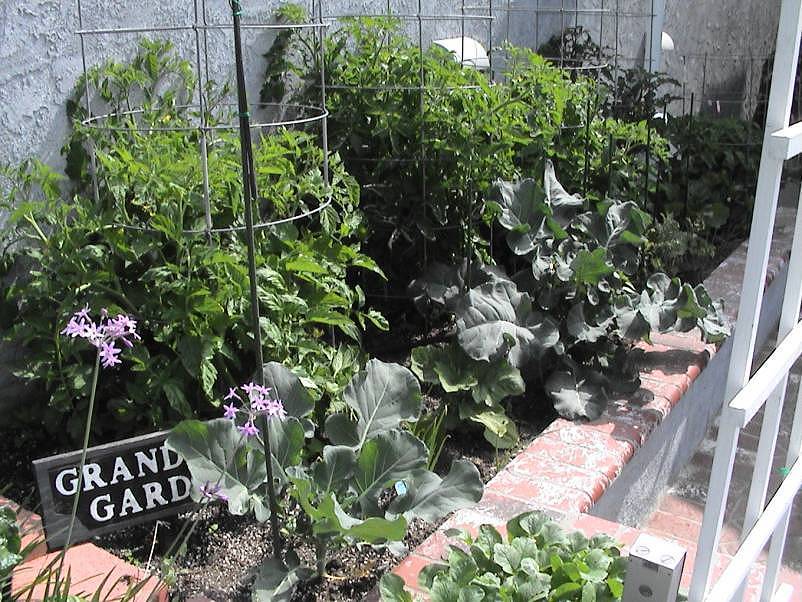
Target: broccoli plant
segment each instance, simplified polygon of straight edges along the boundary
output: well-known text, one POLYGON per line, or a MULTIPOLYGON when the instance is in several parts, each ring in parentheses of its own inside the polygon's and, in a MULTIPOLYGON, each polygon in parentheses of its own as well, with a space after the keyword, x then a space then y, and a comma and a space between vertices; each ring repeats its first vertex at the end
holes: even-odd
POLYGON ((231 391, 225 418, 207 422, 187 421, 174 428, 167 443, 186 460, 195 483, 197 499, 222 499, 232 514, 253 513, 258 521, 267 521, 270 512, 264 498, 266 475, 265 450, 254 414, 268 412, 275 491, 279 498, 297 503, 307 520, 302 521, 316 545, 315 567, 301 566, 292 550, 283 558, 270 558, 259 568, 254 589, 257 600, 271 600, 292 590, 298 582, 317 576, 325 576, 329 551, 350 542, 398 546, 406 534, 408 522, 416 518, 433 523, 452 511, 478 502, 484 489, 477 469, 469 461, 456 460, 444 478, 427 469, 429 453, 425 445, 403 427, 418 420, 421 412, 420 386, 411 372, 402 366, 371 360, 365 369, 353 377, 342 395, 346 411, 330 415, 325 424, 325 435, 329 442, 316 456, 305 443, 314 436, 314 427, 308 417, 315 404, 297 376, 278 363, 264 365, 265 386, 247 385, 243 388, 247 396, 241 408, 236 405, 237 390, 231 391))

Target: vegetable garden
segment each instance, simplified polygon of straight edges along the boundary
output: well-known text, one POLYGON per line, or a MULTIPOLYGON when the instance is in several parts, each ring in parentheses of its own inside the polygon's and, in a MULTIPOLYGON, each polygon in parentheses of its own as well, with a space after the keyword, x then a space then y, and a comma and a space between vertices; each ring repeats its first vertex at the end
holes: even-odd
MULTIPOLYGON (((36 456, 9 454, 0 472, 9 477, 7 496, 31 500, 30 460, 83 446, 75 490, 87 492, 86 447, 167 429, 167 447, 187 462, 195 506, 155 536, 151 524, 99 537, 102 546, 156 569, 179 599, 210 591, 227 600, 359 600, 377 586, 384 600, 412 600, 397 577, 381 576, 450 514, 480 501, 484 482, 557 415, 572 420, 595 420, 611 398, 638 389, 636 344, 656 333, 699 331, 706 342, 720 343, 729 333, 719 305, 699 282, 746 232, 759 154, 739 145, 746 138, 759 140, 763 129, 751 121, 668 115, 676 87, 668 76, 614 65, 588 32, 572 26, 537 51, 508 44, 490 50, 506 60, 490 73, 462 63, 440 45, 421 46, 399 17, 352 17, 324 28, 322 15, 288 3, 275 15, 276 33, 263 49, 260 99, 244 111, 231 101, 239 86, 202 75, 166 38, 143 37, 132 57, 88 68, 66 108, 72 125, 63 146, 63 173, 33 158, 5 168, 2 322, 5 339, 21 348, 15 374, 26 386, 26 401, 10 407, 6 451, 20 445, 36 456), (235 122, 254 118, 252 155, 235 122)), ((444 565, 429 566, 421 579, 432 600, 620 600, 624 567, 616 541, 565 533, 546 515, 530 512, 511 521, 503 535, 489 526, 451 549, 444 565)), ((0 584, 24 555, 10 509, 0 509, 0 584)), ((68 600, 59 564, 53 600, 68 600)), ((71 540, 80 493, 76 494, 67 540, 71 540)))

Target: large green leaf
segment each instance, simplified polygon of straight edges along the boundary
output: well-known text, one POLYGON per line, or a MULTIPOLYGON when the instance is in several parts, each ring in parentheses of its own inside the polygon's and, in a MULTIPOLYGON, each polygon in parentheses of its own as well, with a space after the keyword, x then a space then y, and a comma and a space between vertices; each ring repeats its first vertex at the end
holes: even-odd
POLYGON ((460 348, 452 345, 429 345, 429 346, 413 348, 411 355, 411 368, 414 374, 422 381, 440 385, 445 392, 467 391, 478 384, 478 375, 473 368, 478 364, 466 355, 460 348))
POLYGON ((474 369, 476 373, 478 382, 471 392, 475 402, 490 406, 498 405, 505 398, 521 395, 525 392, 525 385, 519 369, 513 366, 507 361, 503 359, 495 362, 474 362, 474 369))
POLYGON ((268 420, 268 427, 270 434, 271 454, 274 460, 274 478, 278 478, 283 483, 287 482, 285 471, 288 467, 301 464, 305 440, 304 428, 299 420, 293 417, 288 417, 284 419, 273 418, 268 420))
POLYGON ((309 517, 313 525, 313 533, 320 536, 338 536, 353 537, 361 541, 373 544, 402 540, 406 534, 407 524, 406 519, 400 516, 390 520, 380 516, 369 516, 364 519, 353 517, 344 510, 332 492, 322 495, 316 507, 314 497, 314 483, 299 470, 290 471, 290 477, 294 485, 293 494, 309 517))
POLYGON ((324 492, 333 491, 339 491, 352 476, 357 462, 356 454, 353 448, 348 446, 327 446, 323 449, 322 457, 313 464, 311 471, 314 482, 318 489, 324 492))
POLYGON ((483 485, 478 471, 472 463, 465 460, 458 460, 453 463, 447 476, 443 478, 428 470, 416 471, 403 481, 408 489, 405 494, 394 499, 387 510, 394 515, 401 514, 410 521, 415 517, 431 523, 438 521, 451 512, 474 504, 480 500, 483 492, 483 485))
POLYGON ((311 578, 314 573, 311 569, 304 567, 289 568, 283 565, 280 559, 274 558, 268 558, 258 568, 253 588, 252 602, 289 602, 298 584, 311 578))
POLYGON ((207 483, 218 484, 228 499, 229 511, 233 514, 242 515, 250 509, 250 493, 262 484, 267 476, 263 455, 246 445, 244 438, 236 429, 233 421, 225 419, 217 419, 208 422, 194 421, 183 421, 172 430, 167 440, 167 445, 185 460, 195 483, 201 485, 207 483))
POLYGON ((477 403, 493 405, 508 397, 523 394, 525 390, 525 385, 518 369, 512 366, 504 359, 493 362, 479 361, 470 358, 458 345, 448 344, 413 348, 411 356, 411 369, 420 380, 441 386, 446 393, 461 391, 471 391, 472 397, 477 403))
POLYGON ((284 405, 284 408, 288 415, 300 418, 308 416, 314 409, 314 401, 302 383, 297 375, 280 363, 270 362, 263 365, 264 386, 271 388, 284 405))
POLYGON ((603 387, 598 379, 588 374, 577 377, 573 371, 555 371, 550 374, 545 383, 546 392, 553 398, 555 408, 560 415, 568 419, 586 418, 592 420, 599 418, 605 410, 607 402, 607 396, 603 387))
POLYGON ((375 437, 366 441, 359 452, 353 484, 358 495, 358 501, 365 515, 373 516, 378 514, 378 499, 384 489, 409 476, 412 471, 424 468, 427 462, 428 454, 425 446, 422 442, 406 431, 394 430, 380 433, 375 437))
POLYGON ((353 377, 343 393, 346 404, 353 409, 357 418, 356 430, 359 437, 357 447, 361 447, 367 440, 376 435, 400 426, 401 422, 417 420, 421 410, 421 394, 419 382, 408 369, 397 364, 387 363, 375 359, 368 362, 365 370, 360 372, 353 377))
POLYGON ((342 413, 335 413, 327 417, 325 424, 325 432, 327 437, 334 445, 356 447, 360 444, 360 437, 357 431, 357 423, 346 414, 342 413))
POLYGON ((450 308, 455 300, 467 290, 481 284, 499 279, 504 279, 504 275, 498 268, 478 263, 474 263, 469 266, 467 260, 463 259, 459 265, 449 265, 438 262, 434 262, 427 266, 422 276, 412 281, 408 287, 408 293, 412 298, 419 310, 424 314, 428 312, 432 305, 444 308, 450 308))
POLYGON ((556 177, 554 167, 550 159, 545 162, 544 184, 546 200, 552 211, 553 218, 562 228, 566 228, 575 216, 578 209, 584 205, 584 201, 579 195, 567 193, 556 177))
POLYGON ((566 327, 569 334, 574 337, 577 341, 593 343, 606 336, 614 321, 614 315, 609 315, 605 316, 595 324, 588 321, 585 315, 585 308, 584 303, 578 303, 571 308, 568 314, 566 327))
POLYGON ((461 420, 469 420, 484 426, 484 436, 496 449, 510 449, 518 443, 519 435, 514 421, 507 416, 503 408, 499 405, 488 407, 466 402, 460 404, 459 415, 461 420))
POLYGON ((498 282, 473 289, 461 299, 456 311, 459 345, 472 359, 490 362, 506 358, 513 367, 522 368, 531 360, 540 358, 546 350, 555 346, 559 339, 559 328, 554 319, 532 310, 532 301, 528 294, 519 292, 513 282, 498 282))
POLYGON ((571 268, 573 272, 575 281, 580 284, 587 285, 598 285, 601 279, 608 275, 612 274, 614 270, 612 266, 607 262, 605 249, 598 248, 591 252, 584 250, 579 251, 571 263, 571 268))
POLYGON ((392 573, 385 573, 382 577, 379 584, 379 591, 382 602, 413 602, 412 595, 405 590, 405 581, 399 576, 392 573))
POLYGON ((546 202, 546 195, 542 187, 533 179, 526 179, 515 182, 496 181, 491 194, 492 201, 499 209, 498 221, 501 226, 508 230, 507 237, 508 246, 516 255, 527 255, 536 249, 539 238, 543 237, 547 218, 551 217, 551 211, 546 202))

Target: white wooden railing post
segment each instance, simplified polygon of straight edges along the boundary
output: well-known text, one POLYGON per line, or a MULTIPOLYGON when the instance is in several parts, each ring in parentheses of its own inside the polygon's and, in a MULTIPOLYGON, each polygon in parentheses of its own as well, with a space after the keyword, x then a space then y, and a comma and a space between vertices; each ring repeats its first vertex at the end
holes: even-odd
MULTIPOLYGON (((742 599, 749 564, 745 564, 764 534, 767 539, 776 528, 782 532, 781 507, 777 498, 766 509, 765 502, 787 382, 787 368, 782 375, 769 374, 774 389, 758 400, 740 400, 737 409, 732 402, 749 381, 768 265, 784 160, 798 153, 802 147, 802 128, 789 126, 802 28, 802 0, 782 0, 766 125, 749 242, 749 248, 729 369, 713 467, 688 602, 702 602, 706 597, 714 558, 718 547, 740 430, 753 417, 756 410, 769 399, 765 414, 745 519, 742 545, 725 574, 727 579, 739 579, 734 583, 717 582, 715 590, 718 602, 742 599)), ((797 325, 802 294, 802 218, 798 218, 789 270, 796 272, 795 276, 789 274, 778 337, 779 346, 797 325)), ((788 497, 792 482, 787 481, 781 489, 788 497)), ((772 545, 782 553, 782 545, 775 536, 772 545)), ((790 345, 789 341, 782 349, 787 355, 790 345)), ((799 356, 799 349, 793 348, 794 359, 799 356)), ((769 585, 772 593, 776 579, 769 585)), ((800 471, 792 473, 797 480, 800 471)), ((771 362, 779 368, 781 362, 771 362)))

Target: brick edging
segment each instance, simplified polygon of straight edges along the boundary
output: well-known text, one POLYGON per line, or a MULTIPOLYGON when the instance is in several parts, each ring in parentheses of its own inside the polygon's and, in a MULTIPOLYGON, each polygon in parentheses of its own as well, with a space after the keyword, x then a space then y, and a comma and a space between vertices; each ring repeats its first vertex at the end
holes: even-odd
MULTIPOLYGON (((166 602, 168 598, 168 587, 157 578, 91 543, 83 543, 72 547, 66 552, 62 574, 70 577, 70 594, 92 596, 97 591, 101 591, 99 599, 112 601, 122 599, 132 586, 142 583, 141 589, 127 600, 134 602, 166 602)), ((23 549, 30 545, 31 549, 24 562, 16 567, 12 574, 12 594, 22 594, 22 599, 38 602, 44 598, 46 583, 36 583, 29 598, 29 592, 33 583, 55 567, 61 552, 48 552, 40 516, 22 507, 14 501, 0 496, 0 506, 10 506, 18 515, 23 549)))

